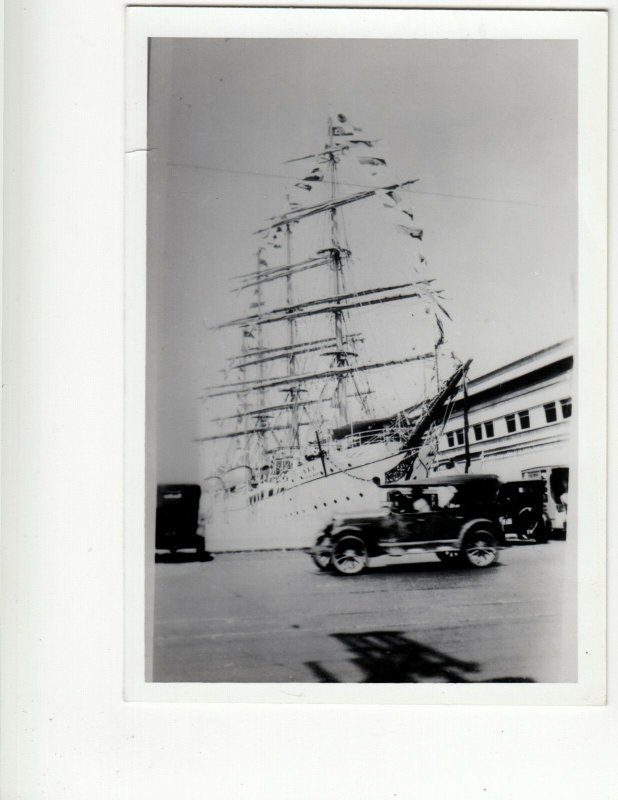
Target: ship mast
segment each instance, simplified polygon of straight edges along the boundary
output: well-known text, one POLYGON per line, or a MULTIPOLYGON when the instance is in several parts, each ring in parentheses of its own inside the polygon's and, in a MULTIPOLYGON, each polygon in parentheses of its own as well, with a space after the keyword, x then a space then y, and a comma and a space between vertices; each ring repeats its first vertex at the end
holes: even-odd
MULTIPOLYGON (((335 297, 339 298, 343 291, 343 261, 339 238, 336 200, 337 188, 337 165, 338 157, 334 149, 332 118, 328 119, 328 146, 329 150, 328 163, 331 186, 331 206, 329 210, 330 220, 331 248, 331 262, 330 266, 333 273, 334 291, 335 297)), ((334 366, 341 367, 348 365, 347 354, 344 348, 343 311, 337 307, 333 312, 335 341, 334 366)), ((348 424, 348 417, 346 397, 346 374, 341 374, 336 379, 335 396, 339 425, 348 424)), ((340 302, 338 298, 336 302, 338 306, 340 302)))
MULTIPOLYGON (((421 361, 435 357, 435 353, 412 353, 404 358, 388 359, 372 363, 357 363, 354 343, 364 339, 361 335, 349 332, 348 312, 404 300, 425 301, 432 291, 429 279, 353 291, 346 289, 346 271, 351 255, 347 245, 339 208, 383 194, 390 195, 417 182, 415 177, 396 184, 365 189, 346 195, 340 194, 338 166, 342 156, 352 146, 372 146, 373 142, 338 139, 350 136, 330 117, 328 121, 328 139, 323 152, 291 160, 300 161, 315 158, 318 164, 298 187, 311 191, 315 182, 327 181, 331 184, 325 200, 304 206, 288 199, 288 210, 272 218, 255 234, 264 235, 275 248, 283 247, 284 263, 273 266, 266 262, 263 248, 258 249, 256 271, 235 276, 237 291, 252 290, 254 311, 245 317, 229 320, 213 327, 219 329, 232 326, 241 328, 243 336, 240 354, 230 359, 230 369, 237 370, 238 380, 207 387, 207 397, 238 396, 236 415, 221 417, 217 421, 237 419, 235 431, 208 437, 203 441, 241 436, 244 440, 248 459, 262 470, 268 453, 276 456, 271 464, 277 474, 288 469, 300 455, 301 444, 300 427, 311 423, 301 418, 304 408, 330 402, 334 407, 337 427, 346 426, 350 421, 349 399, 356 398, 367 413, 366 395, 372 393, 360 386, 357 379, 367 371, 421 361), (328 246, 301 260, 293 263, 292 230, 300 221, 322 213, 326 216, 328 246), (299 297, 295 277, 302 272, 328 266, 332 274, 330 295, 307 299, 299 297), (300 320, 324 314, 333 327, 320 338, 305 339, 301 333, 306 327, 300 320), (265 309, 264 284, 281 281, 286 305, 265 309), (283 341, 277 346, 265 346, 263 325, 283 323, 283 341), (319 351, 330 359, 328 366, 317 369, 306 366, 302 355, 319 351), (312 387, 321 382, 334 391, 311 397, 312 387), (284 363, 283 374, 272 373, 266 365, 279 359, 284 363), (285 415, 286 424, 271 424, 272 413, 285 415), (268 451, 267 434, 272 437, 276 449, 268 451), (284 398, 275 399, 272 391, 284 392, 284 398), (286 436, 280 440, 275 431, 286 431, 286 436)), ((358 159, 368 161, 384 161, 380 159, 358 159)))
MULTIPOLYGON (((257 421, 258 459, 262 462, 265 449, 265 431, 267 424, 267 418, 264 414, 265 398, 265 389, 260 386, 256 389, 258 397, 257 406, 258 413, 256 417, 257 421)), ((263 311, 263 291, 261 282, 259 278, 262 272, 262 268, 265 264, 262 247, 257 252, 257 262, 256 273, 258 277, 254 294, 255 294, 258 314, 261 318, 263 311)), ((258 352, 263 351, 263 326, 259 324, 256 327, 256 343, 258 352)), ((261 385, 264 381, 265 373, 264 363, 259 362, 256 364, 258 380, 261 385)))
MULTIPOLYGON (((228 435, 234 437, 239 436, 243 437, 246 460, 253 461, 254 457, 261 461, 265 448, 264 443, 267 421, 263 411, 265 389, 261 387, 266 377, 263 365, 257 364, 257 380, 254 385, 257 393, 257 403, 251 404, 250 399, 250 393, 242 392, 237 393, 238 409, 234 417, 239 424, 237 430, 228 435), (257 440, 258 446, 256 455, 252 454, 251 440, 254 436, 257 440), (248 423, 251 413, 256 414, 256 423, 255 427, 250 428, 248 423)), ((249 319, 240 327, 242 336, 238 368, 240 378, 244 382, 248 382, 247 373, 248 368, 253 366, 253 362, 248 361, 252 353, 262 351, 263 327, 261 323, 263 300, 261 286, 258 282, 254 290, 255 302, 251 305, 258 309, 254 319, 249 319), (255 347, 251 347, 247 344, 249 339, 255 340, 255 347)), ((264 261, 261 248, 257 254, 257 275, 261 272, 264 261)), ((227 435, 211 437, 211 439, 222 438, 227 438, 227 435)))
MULTIPOLYGON (((290 404, 290 435, 289 446, 293 450, 299 447, 298 399, 300 390, 296 384, 292 383, 288 388, 287 393, 290 404)), ((288 347, 290 348, 287 363, 288 368, 287 373, 291 379, 296 373, 296 319, 290 318, 288 322, 288 347)), ((292 244, 291 223, 287 222, 285 226, 286 264, 292 265, 292 244)), ((294 304, 293 279, 292 271, 288 270, 286 276, 286 301, 289 307, 294 304)))

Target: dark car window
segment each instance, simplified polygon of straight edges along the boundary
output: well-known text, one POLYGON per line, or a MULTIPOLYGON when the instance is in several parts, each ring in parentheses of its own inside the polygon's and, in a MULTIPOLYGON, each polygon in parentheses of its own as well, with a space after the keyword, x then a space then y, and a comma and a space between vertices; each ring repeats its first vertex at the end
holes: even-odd
POLYGON ((387 496, 392 509, 396 513, 419 513, 431 511, 443 511, 453 509, 457 509, 460 513, 469 509, 478 513, 497 502, 499 490, 501 503, 518 496, 514 487, 500 486, 498 480, 484 479, 472 479, 468 481, 446 481, 442 484, 422 484, 411 487, 405 487, 389 492, 387 496))

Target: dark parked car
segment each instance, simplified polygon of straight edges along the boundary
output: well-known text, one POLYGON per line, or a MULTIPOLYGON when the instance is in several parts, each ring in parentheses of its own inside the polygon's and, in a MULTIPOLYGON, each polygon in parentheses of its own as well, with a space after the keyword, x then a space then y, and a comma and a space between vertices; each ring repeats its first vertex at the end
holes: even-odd
POLYGON ((198 533, 198 518, 201 490, 199 485, 173 484, 157 486, 156 537, 155 546, 156 550, 167 550, 173 553, 182 549, 195 549, 198 556, 204 559, 208 558, 205 545, 205 538, 198 533))
POLYGON ((499 486, 498 497, 498 502, 500 509, 502 527, 507 534, 513 534, 522 539, 527 540, 534 539, 538 544, 547 543, 551 528, 551 524, 544 507, 545 491, 545 482, 541 480, 523 480, 503 483, 499 486))
POLYGON ((370 566, 372 559, 387 556, 392 557, 415 554, 435 554, 441 561, 456 561, 474 568, 488 567, 497 561, 500 548, 505 545, 505 536, 501 522, 501 511, 498 499, 500 480, 494 475, 437 476, 409 483, 388 486, 386 506, 374 512, 337 515, 325 529, 310 552, 315 563, 322 570, 331 569, 342 575, 357 575, 370 566))

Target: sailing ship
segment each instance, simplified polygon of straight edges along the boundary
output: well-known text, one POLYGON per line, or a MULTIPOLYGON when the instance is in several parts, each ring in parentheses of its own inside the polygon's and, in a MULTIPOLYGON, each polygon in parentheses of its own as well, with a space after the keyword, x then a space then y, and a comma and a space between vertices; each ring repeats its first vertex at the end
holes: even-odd
POLYGON ((229 360, 224 382, 207 387, 205 398, 211 407, 222 402, 227 412, 211 417, 219 429, 199 439, 204 446, 203 505, 208 548, 213 551, 310 547, 318 531, 338 512, 379 508, 384 501, 384 483, 431 471, 439 433, 452 399, 469 366, 445 351, 445 323, 450 317, 425 257, 415 250, 405 251, 403 266, 387 256, 377 265, 361 265, 348 240, 348 214, 364 207, 365 228, 379 218, 378 209, 390 216, 396 234, 403 234, 407 246, 417 247, 424 237, 410 206, 410 189, 419 179, 384 181, 386 159, 373 154, 378 140, 368 138, 342 114, 328 120, 326 145, 318 152, 285 161, 303 168, 304 178, 294 179, 285 210, 270 218, 255 233, 259 240, 253 269, 233 277, 234 287, 248 313, 215 326, 217 331, 235 330, 240 349, 229 360), (393 409, 384 408, 384 389, 404 369, 406 401, 393 409), (401 352, 375 356, 376 329, 390 336, 389 351, 397 344, 401 352), (342 181, 342 171, 349 166, 370 171, 355 183, 342 181), (375 274, 394 278, 375 286, 375 274), (211 465, 220 456, 221 462, 214 470, 211 465))

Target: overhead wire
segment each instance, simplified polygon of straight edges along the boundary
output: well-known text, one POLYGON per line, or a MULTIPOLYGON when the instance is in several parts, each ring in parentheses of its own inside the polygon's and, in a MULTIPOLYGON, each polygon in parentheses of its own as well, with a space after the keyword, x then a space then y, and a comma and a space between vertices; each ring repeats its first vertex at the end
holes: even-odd
MULTIPOLYGON (((302 178, 294 177, 273 173, 267 173, 250 170, 243 170, 194 164, 189 164, 174 162, 168 162, 167 166, 177 168, 203 170, 215 172, 262 177, 291 181, 302 181, 302 178)), ((473 200, 484 202, 488 202, 536 207, 547 207, 547 204, 536 203, 532 202, 459 194, 425 191, 411 188, 410 193, 416 194, 473 200)), ((340 182, 341 186, 371 189, 375 187, 367 184, 345 182, 340 182)), ((332 183, 325 179, 323 184, 332 183)))

